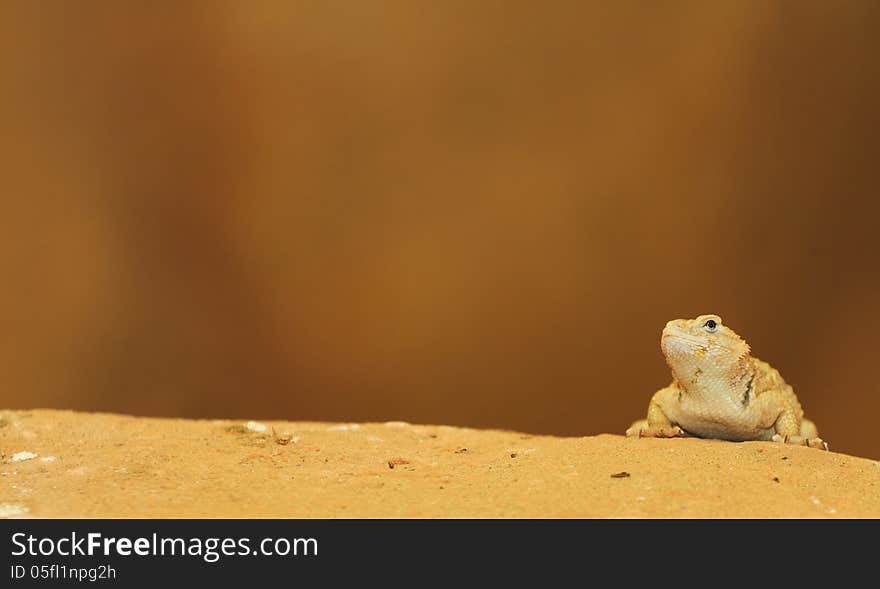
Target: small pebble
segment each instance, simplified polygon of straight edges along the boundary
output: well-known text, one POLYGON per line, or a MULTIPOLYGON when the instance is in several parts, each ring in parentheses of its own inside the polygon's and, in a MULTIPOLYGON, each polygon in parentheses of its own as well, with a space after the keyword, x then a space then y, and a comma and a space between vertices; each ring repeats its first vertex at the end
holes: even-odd
POLYGON ((20 462, 30 460, 35 458, 39 455, 31 452, 23 451, 24 452, 19 452, 12 455, 10 462, 20 462))
POLYGON ((360 424, 342 424, 340 425, 332 426, 326 429, 329 431, 343 431, 356 430, 360 429, 360 424))
POLYGON ((263 433, 267 431, 267 427, 263 424, 253 421, 248 421, 246 424, 246 428, 250 431, 258 433, 263 433))
POLYGON ((394 458, 387 462, 389 468, 394 469, 398 465, 403 465, 410 464, 409 460, 401 458, 394 458))
POLYGON ((0 504, 0 518, 10 518, 20 516, 25 514, 30 510, 25 507, 20 505, 10 504, 0 504))

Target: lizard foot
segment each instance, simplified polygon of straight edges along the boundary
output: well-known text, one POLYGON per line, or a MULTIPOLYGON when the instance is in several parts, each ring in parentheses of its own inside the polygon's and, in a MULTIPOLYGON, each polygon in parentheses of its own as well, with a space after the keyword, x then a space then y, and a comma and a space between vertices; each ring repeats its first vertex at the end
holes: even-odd
POLYGON ((651 426, 644 423, 636 423, 625 432, 628 437, 639 437, 637 438, 648 437, 669 438, 676 437, 685 437, 688 435, 680 427, 675 425, 663 426, 651 426))
POLYGON ((772 438, 772 441, 780 443, 798 445, 804 445, 813 448, 822 449, 829 452, 829 446, 825 441, 818 437, 809 438, 800 436, 783 436, 779 434, 775 434, 772 438))

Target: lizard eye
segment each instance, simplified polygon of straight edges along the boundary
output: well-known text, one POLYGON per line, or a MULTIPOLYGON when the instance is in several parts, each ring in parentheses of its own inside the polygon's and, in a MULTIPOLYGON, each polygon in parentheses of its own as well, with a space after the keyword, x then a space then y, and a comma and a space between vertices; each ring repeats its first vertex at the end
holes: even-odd
POLYGON ((712 333, 716 331, 718 327, 718 323, 714 320, 713 319, 709 319, 704 323, 704 327, 708 332, 712 333))

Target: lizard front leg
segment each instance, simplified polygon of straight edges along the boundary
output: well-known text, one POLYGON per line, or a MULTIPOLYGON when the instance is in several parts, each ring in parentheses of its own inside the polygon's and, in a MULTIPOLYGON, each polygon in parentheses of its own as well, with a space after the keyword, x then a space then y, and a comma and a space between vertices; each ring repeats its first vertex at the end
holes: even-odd
POLYGON ((679 389, 675 383, 660 390, 654 394, 649 404, 647 418, 633 423, 625 434, 630 437, 683 437, 687 435, 681 428, 670 420, 664 408, 678 401, 679 389))
POLYGON ((799 418, 798 414, 792 409, 786 409, 779 416, 774 424, 774 428, 776 432, 772 437, 772 441, 786 444, 803 445, 813 448, 817 448, 829 450, 828 444, 819 437, 815 426, 811 421, 799 418))

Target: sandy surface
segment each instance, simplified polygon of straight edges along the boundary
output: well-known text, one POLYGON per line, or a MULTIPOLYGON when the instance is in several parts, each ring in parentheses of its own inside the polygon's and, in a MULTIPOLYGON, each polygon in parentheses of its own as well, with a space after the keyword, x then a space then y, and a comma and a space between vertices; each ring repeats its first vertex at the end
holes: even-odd
POLYGON ((196 421, 37 410, 0 412, 0 517, 613 517, 880 517, 880 462, 835 453, 763 442, 733 443, 693 439, 635 440, 615 435, 563 438, 508 432, 398 423, 350 424, 287 422, 196 421))

